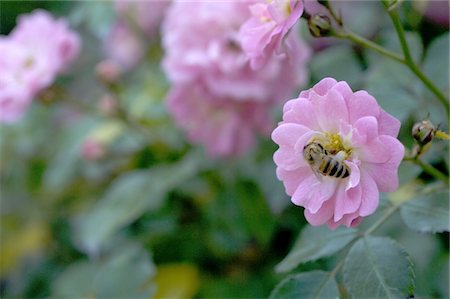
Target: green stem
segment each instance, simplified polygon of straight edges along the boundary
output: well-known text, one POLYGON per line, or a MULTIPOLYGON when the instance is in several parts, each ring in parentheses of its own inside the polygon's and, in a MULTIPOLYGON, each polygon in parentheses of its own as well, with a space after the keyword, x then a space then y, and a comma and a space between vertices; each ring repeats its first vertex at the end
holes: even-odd
POLYGON ((419 158, 410 157, 406 157, 402 160, 407 161, 409 161, 421 167, 423 171, 433 176, 438 179, 442 180, 443 181, 447 184, 449 184, 449 178, 443 173, 442 172, 431 165, 425 162, 424 162, 419 158))
MULTIPOLYGON (((448 116, 450 114, 450 110, 449 103, 446 97, 433 83, 421 70, 416 64, 413 59, 408 46, 405 33, 400 19, 398 13, 397 9, 388 9, 388 13, 392 21, 398 36, 404 56, 404 64, 408 66, 410 69, 423 83, 437 98, 445 108, 448 116)), ((388 6, 384 0, 383 2, 387 8, 388 6)))
MULTIPOLYGON (((400 41, 401 46, 404 57, 381 46, 365 38, 343 28, 334 32, 334 36, 336 37, 350 40, 359 45, 373 50, 380 54, 392 59, 406 66, 415 74, 417 78, 421 80, 426 87, 432 92, 445 108, 448 116, 450 113, 450 107, 449 102, 443 92, 436 87, 433 83, 422 71, 416 64, 413 59, 408 46, 404 30, 397 12, 396 8, 389 9, 389 5, 386 1, 382 1, 385 6, 386 7, 391 18, 400 41)), ((330 8, 333 17, 334 16, 333 12, 330 8)))
POLYGON ((375 51, 382 55, 383 55, 403 64, 405 64, 405 60, 399 55, 369 40, 350 31, 346 30, 342 32, 337 32, 336 31, 335 36, 339 38, 349 39, 357 44, 375 51))

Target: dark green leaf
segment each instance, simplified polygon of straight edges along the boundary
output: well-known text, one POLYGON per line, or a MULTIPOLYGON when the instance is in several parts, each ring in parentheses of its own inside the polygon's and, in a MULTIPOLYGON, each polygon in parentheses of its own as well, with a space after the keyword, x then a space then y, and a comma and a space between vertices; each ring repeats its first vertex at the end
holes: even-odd
POLYGON ((399 244, 392 239, 368 236, 361 239, 354 244, 345 260, 344 269, 344 280, 350 294, 355 298, 384 298, 382 299, 406 298, 413 293, 413 279, 414 275, 411 262, 407 254, 399 244))
POLYGON ((290 299, 294 298, 299 299, 305 298, 312 299, 318 299, 339 298, 339 291, 333 274, 322 271, 312 271, 289 276, 279 283, 272 292, 269 298, 272 299, 290 299))
POLYGON ((301 263, 315 260, 324 257, 329 256, 345 247, 348 244, 357 236, 357 230, 350 228, 339 228, 333 231, 324 226, 317 227, 307 226, 301 233, 300 237, 295 243, 293 248, 283 261, 276 266, 276 272, 286 272, 292 270, 301 263))
POLYGON ((421 232, 430 232, 434 233, 439 232, 449 231, 450 224, 449 203, 449 191, 443 191, 422 196, 407 202, 401 209, 401 216, 409 228, 421 232))

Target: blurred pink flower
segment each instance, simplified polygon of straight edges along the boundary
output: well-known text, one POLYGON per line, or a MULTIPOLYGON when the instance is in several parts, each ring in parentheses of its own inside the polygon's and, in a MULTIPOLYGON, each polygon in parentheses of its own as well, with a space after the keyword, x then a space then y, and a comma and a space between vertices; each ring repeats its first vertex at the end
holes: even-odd
POLYGON ((449 28, 449 13, 450 15, 449 8, 449 1, 427 0, 426 3, 426 7, 425 12, 424 14, 427 19, 446 28, 449 28))
POLYGON ((165 13, 172 1, 164 0, 141 1, 115 0, 115 8, 117 12, 117 18, 104 42, 104 46, 107 59, 111 60, 120 66, 122 71, 127 71, 135 67, 145 54, 146 47, 148 43, 146 37, 150 39, 155 38, 159 30, 160 25, 164 17, 165 13))
POLYGON ((269 111, 284 98, 289 97, 298 85, 303 83, 308 79, 306 64, 309 57, 309 49, 296 34, 290 35, 286 41, 291 52, 289 57, 271 57, 263 68, 255 72, 250 66, 250 61, 243 51, 239 34, 239 29, 250 16, 248 8, 249 3, 241 1, 217 2, 197 1, 199 2, 175 2, 168 11, 163 26, 162 35, 165 54, 162 65, 172 85, 172 90, 169 96, 169 110, 177 120, 178 124, 186 130, 191 140, 202 143, 208 148, 209 152, 217 156, 233 155, 242 152, 250 146, 256 132, 263 133, 262 127, 269 127, 272 122, 269 111), (207 110, 216 116, 215 109, 222 117, 221 123, 228 121, 233 122, 226 128, 231 128, 234 124, 249 122, 244 127, 249 129, 241 134, 250 135, 245 143, 240 136, 235 138, 239 140, 238 150, 230 145, 226 146, 220 145, 220 150, 214 149, 221 144, 230 141, 229 133, 217 126, 217 117, 209 119, 203 110, 196 113, 191 112, 194 108, 207 110), (174 109, 189 109, 189 118, 191 122, 201 123, 204 131, 211 131, 199 137, 199 133, 192 133, 195 127, 179 120, 181 112, 174 109), (191 107, 181 104, 182 92, 187 92, 186 99, 199 92, 204 95, 195 100, 195 104, 191 107), (256 119, 264 119, 265 125, 254 125, 252 113, 256 119), (254 111, 247 107, 257 107, 254 111), (222 108, 227 111, 221 114, 222 108), (259 117, 263 114, 268 116, 259 117), (198 121, 193 119, 199 117, 198 121))
POLYGON ((238 155, 242 153, 252 146, 255 141, 255 131, 264 134, 269 134, 271 129, 271 121, 266 103, 252 101, 242 102, 238 102, 231 98, 223 97, 212 94, 198 81, 194 84, 180 84, 172 88, 168 96, 168 107, 177 124, 185 130, 192 141, 201 143, 205 145, 210 156, 223 156, 238 155))
POLYGON ((127 25, 122 22, 117 22, 110 31, 105 41, 104 46, 107 60, 116 63, 120 67, 121 71, 125 71, 134 67, 143 56, 145 49, 143 40, 138 37, 127 25))
POLYGON ((251 64, 252 68, 257 69, 261 68, 275 52, 280 50, 282 40, 302 15, 304 7, 302 0, 273 0, 269 1, 259 0, 256 3, 250 6, 251 16, 242 26, 240 32, 242 39, 242 47, 251 60, 251 64))
POLYGON ((115 0, 115 9, 119 15, 119 19, 128 23, 133 22, 132 26, 136 26, 149 37, 154 37, 158 33, 159 27, 164 17, 165 12, 171 3, 171 0, 161 0, 141 1, 119 0, 115 0))
POLYGON ((327 224, 333 229, 342 224, 351 227, 358 225, 364 216, 372 214, 377 208, 379 201, 379 192, 392 192, 398 188, 397 170, 404 155, 404 148, 397 138, 400 127, 400 122, 380 108, 375 99, 365 91, 353 92, 346 82, 338 82, 331 78, 325 78, 309 90, 301 92, 298 98, 289 101, 284 105, 283 120, 272 134, 272 139, 280 146, 273 156, 277 167, 277 176, 284 184, 287 193, 294 204, 305 207, 305 218, 313 225, 327 224), (319 143, 327 152, 323 155, 315 156, 316 167, 313 169, 304 157, 304 147, 312 142, 319 143), (330 174, 333 164, 337 169, 344 167, 341 173, 347 169, 349 175, 340 178, 321 174, 326 173, 330 174), (330 165, 320 164, 327 159, 324 155, 334 159, 330 165))
POLYGON ((37 10, 30 14, 21 16, 17 25, 10 35, 0 37, 0 122, 16 122, 25 111, 33 98, 38 92, 52 84, 57 74, 63 71, 79 52, 80 42, 78 35, 68 29, 67 23, 63 19, 55 20, 47 11, 37 10))

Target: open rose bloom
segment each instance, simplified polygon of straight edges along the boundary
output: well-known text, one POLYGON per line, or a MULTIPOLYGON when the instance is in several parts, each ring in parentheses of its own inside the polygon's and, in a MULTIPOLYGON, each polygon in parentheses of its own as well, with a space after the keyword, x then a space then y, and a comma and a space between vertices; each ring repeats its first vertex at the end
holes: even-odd
POLYGON ((272 139, 280 146, 273 156, 277 167, 277 176, 284 184, 287 193, 294 204, 304 207, 305 218, 313 225, 327 224, 332 230, 342 224, 348 227, 353 227, 359 224, 362 218, 373 213, 379 204, 379 192, 391 192, 398 188, 397 170, 404 155, 404 148, 397 138, 400 127, 400 122, 380 108, 375 99, 365 91, 353 92, 346 82, 338 82, 331 78, 325 78, 309 90, 301 92, 298 98, 290 100, 284 105, 283 120, 272 134, 272 139), (311 166, 304 158, 304 148, 312 142, 320 143, 326 151, 328 156, 333 158, 334 163, 343 163, 350 173, 347 177, 339 178, 324 174, 311 166))

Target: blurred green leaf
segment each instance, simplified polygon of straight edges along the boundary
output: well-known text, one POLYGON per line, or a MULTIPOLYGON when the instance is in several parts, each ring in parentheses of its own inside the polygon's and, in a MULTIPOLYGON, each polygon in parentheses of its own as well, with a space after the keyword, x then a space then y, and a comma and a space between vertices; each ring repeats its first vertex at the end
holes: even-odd
POLYGON ((412 293, 414 288, 413 281, 414 275, 410 259, 402 247, 392 239, 368 236, 361 239, 354 244, 346 258, 343 270, 345 283, 350 294, 355 298, 390 298, 408 298, 412 293))
POLYGON ((44 177, 44 187, 48 190, 52 192, 58 193, 64 190, 73 180, 80 169, 81 153, 80 149, 83 141, 86 137, 90 129, 94 127, 98 123, 97 120, 90 118, 84 118, 65 128, 55 140, 55 150, 50 161, 44 177))
POLYGON ((270 295, 269 299, 290 299, 295 298, 300 299, 304 298, 313 299, 322 299, 339 298, 339 291, 333 274, 322 271, 312 271, 289 276, 279 283, 270 295))
POLYGON ((449 194, 448 190, 421 196, 407 202, 400 210, 402 218, 408 227, 419 232, 430 232, 434 233, 439 232, 449 231, 450 227, 449 198, 449 194))
POLYGON ((87 252, 94 253, 98 251, 105 242, 119 230, 134 221, 147 211, 158 209, 161 205, 168 192, 184 181, 195 175, 198 171, 201 157, 195 154, 188 154, 182 161, 167 165, 159 165, 149 170, 139 170, 126 173, 116 179, 111 185, 100 200, 89 210, 83 214, 78 216, 75 229, 80 247, 87 252))
POLYGON ((53 295, 60 298, 62 297, 117 298, 121 297, 134 298, 149 298, 155 291, 155 287, 150 281, 156 272, 153 264, 147 252, 141 247, 135 244, 129 243, 117 248, 111 253, 103 259, 94 262, 79 262, 68 267, 56 280, 53 287, 53 295))
POLYGON ((328 48, 314 55, 310 64, 312 76, 318 80, 319 80, 325 77, 332 77, 338 80, 343 80, 348 82, 352 86, 357 84, 361 78, 362 69, 352 48, 348 45, 340 45, 328 48))
POLYGON ((339 251, 352 241, 357 235, 358 230, 350 228, 339 228, 333 231, 325 226, 315 227, 311 226, 307 226, 301 233, 299 238, 294 245, 292 250, 290 252, 276 267, 276 272, 286 272, 290 271, 302 263, 315 260, 324 257, 329 256, 339 251))
POLYGON ((423 69, 425 74, 430 78, 432 78, 434 84, 437 85, 448 97, 449 87, 449 34, 448 32, 433 40, 431 44, 429 45, 423 65, 423 69))
POLYGON ((376 98, 381 107, 389 113, 398 118, 403 122, 407 119, 409 115, 419 107, 420 96, 422 85, 405 66, 399 64, 388 60, 382 60, 368 70, 369 72, 366 78, 366 88, 368 92, 376 98))

